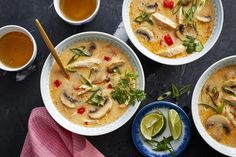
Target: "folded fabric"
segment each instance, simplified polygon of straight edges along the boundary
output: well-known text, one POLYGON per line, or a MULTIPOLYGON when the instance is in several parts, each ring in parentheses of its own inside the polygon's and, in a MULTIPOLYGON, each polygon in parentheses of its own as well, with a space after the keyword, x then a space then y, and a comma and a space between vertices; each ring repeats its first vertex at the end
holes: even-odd
POLYGON ((33 110, 30 116, 28 124, 28 131, 23 148, 21 153, 21 157, 104 157, 104 155, 99 152, 85 137, 71 133, 60 126, 53 120, 44 107, 40 107, 33 110))

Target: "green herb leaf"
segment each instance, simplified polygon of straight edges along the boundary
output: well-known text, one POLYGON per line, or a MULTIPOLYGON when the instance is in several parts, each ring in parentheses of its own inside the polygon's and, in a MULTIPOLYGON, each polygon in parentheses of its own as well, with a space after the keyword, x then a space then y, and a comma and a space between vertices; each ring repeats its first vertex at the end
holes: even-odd
POLYGON ((93 87, 92 83, 82 75, 80 75, 82 79, 82 82, 86 85, 90 87, 93 87))
POLYGON ((111 93, 113 100, 116 100, 119 104, 123 104, 127 102, 128 102, 129 105, 134 105, 136 101, 141 101, 145 98, 145 94, 144 91, 140 90, 135 88, 134 83, 134 81, 136 81, 138 76, 135 74, 131 72, 127 72, 124 77, 120 79, 119 83, 114 87, 112 92, 111 93))
POLYGON ((190 36, 186 36, 186 38, 183 42, 183 46, 187 47, 186 48, 187 53, 190 54, 194 52, 198 52, 202 51, 204 47, 202 43, 195 38, 190 36))
POLYGON ((80 56, 76 54, 68 61, 67 65, 68 65, 76 61, 79 57, 80 56))
POLYGON ((182 87, 179 91, 179 95, 181 96, 189 91, 190 87, 190 85, 186 85, 182 87))
POLYGON ((224 87, 222 88, 224 92, 231 95, 236 96, 235 92, 229 87, 224 87))
POLYGON ((170 91, 168 91, 164 93, 157 98, 158 102, 159 101, 163 100, 169 97, 170 95, 171 97, 172 92, 170 91))
POLYGON ((99 90, 100 92, 101 88, 96 89, 98 90, 93 91, 92 95, 90 97, 87 101, 89 104, 97 106, 100 106, 101 104, 104 100, 105 99, 101 96, 97 94, 99 90))
POLYGON ((175 98, 177 102, 178 101, 179 101, 180 94, 178 89, 177 88, 173 83, 172 85, 172 98, 175 98))
POLYGON ((73 48, 69 50, 77 55, 82 56, 92 57, 90 56, 92 56, 91 53, 86 50, 85 51, 85 47, 81 47, 77 48, 73 48))
POLYGON ((145 12, 141 12, 143 13, 139 16, 135 18, 134 22, 141 24, 141 23, 146 22, 150 24, 151 25, 153 25, 153 22, 150 18, 151 14, 145 12))

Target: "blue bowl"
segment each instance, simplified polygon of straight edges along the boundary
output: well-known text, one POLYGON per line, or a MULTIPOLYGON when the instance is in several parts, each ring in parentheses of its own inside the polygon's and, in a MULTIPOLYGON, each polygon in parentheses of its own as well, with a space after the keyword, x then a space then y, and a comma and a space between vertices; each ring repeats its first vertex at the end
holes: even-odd
MULTIPOLYGON (((143 141, 145 140, 140 131, 140 125, 141 121, 144 116, 152 111, 157 109, 161 111, 165 116, 167 121, 168 119, 168 110, 173 109, 177 111, 182 121, 182 133, 179 139, 176 140, 171 142, 171 144, 173 148, 176 155, 176 156, 180 156, 184 150, 185 150, 189 143, 191 136, 191 124, 189 119, 185 112, 178 106, 172 103, 164 101, 160 101, 158 102, 154 102, 147 105, 139 111, 134 120, 132 128, 132 137, 135 145, 140 152, 140 153, 146 157, 171 157, 170 153, 167 151, 156 151, 152 150, 152 147, 145 142, 143 141)), ((155 139, 159 141, 163 139, 163 136, 167 137, 171 136, 171 135, 168 124, 167 123, 165 131, 160 135, 159 136, 154 138, 155 139)))

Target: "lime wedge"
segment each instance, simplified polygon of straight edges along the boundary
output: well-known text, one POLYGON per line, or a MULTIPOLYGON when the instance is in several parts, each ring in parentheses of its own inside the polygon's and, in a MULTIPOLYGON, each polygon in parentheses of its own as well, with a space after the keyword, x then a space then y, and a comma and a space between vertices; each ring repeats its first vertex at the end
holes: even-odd
POLYGON ((159 114, 159 113, 154 112, 152 113, 151 113, 147 115, 141 120, 140 129, 142 134, 146 139, 151 140, 152 138, 153 137, 159 133, 163 131, 166 125, 165 126, 166 121, 165 123, 165 116, 164 118, 163 114, 159 114))
POLYGON ((168 121, 171 133, 174 140, 178 139, 181 135, 182 131, 182 122, 179 115, 175 110, 171 109, 170 111, 169 109, 168 116, 168 121))

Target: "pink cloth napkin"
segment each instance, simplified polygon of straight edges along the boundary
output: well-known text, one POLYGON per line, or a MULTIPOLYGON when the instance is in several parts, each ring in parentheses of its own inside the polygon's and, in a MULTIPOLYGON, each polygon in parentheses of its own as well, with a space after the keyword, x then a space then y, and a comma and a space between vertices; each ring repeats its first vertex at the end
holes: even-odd
POLYGON ((23 148, 21 153, 21 157, 104 157, 104 155, 99 152, 85 137, 71 133, 60 126, 53 120, 44 107, 40 107, 33 110, 30 116, 28 124, 28 131, 23 148))

